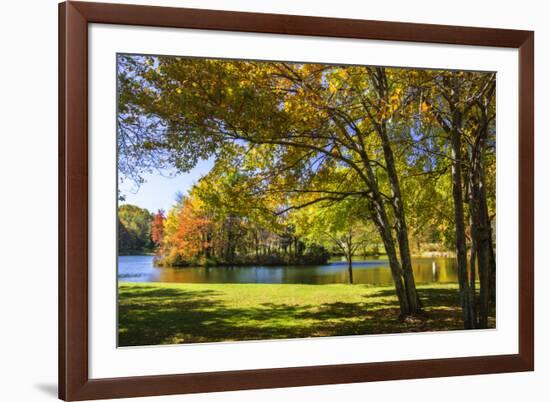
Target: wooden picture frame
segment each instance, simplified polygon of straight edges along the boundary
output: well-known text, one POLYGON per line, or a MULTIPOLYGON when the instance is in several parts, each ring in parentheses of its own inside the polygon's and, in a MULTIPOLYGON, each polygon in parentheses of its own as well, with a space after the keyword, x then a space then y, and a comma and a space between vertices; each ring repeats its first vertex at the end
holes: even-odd
POLYGON ((59 4, 59 398, 66 400, 79 400, 128 397, 345 383, 527 371, 534 370, 534 118, 534 32, 527 31, 341 19, 145 6, 74 2, 59 4), (364 39, 519 48, 519 262, 519 354, 507 355, 317 366, 100 379, 90 379, 88 372, 88 91, 88 27, 92 23, 200 29, 364 39))

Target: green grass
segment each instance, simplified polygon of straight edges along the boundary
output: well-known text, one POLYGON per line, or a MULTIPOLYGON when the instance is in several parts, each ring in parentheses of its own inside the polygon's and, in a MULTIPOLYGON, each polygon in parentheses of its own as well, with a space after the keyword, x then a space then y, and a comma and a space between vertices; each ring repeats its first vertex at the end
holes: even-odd
MULTIPOLYGON (((398 319, 399 310, 393 286, 349 285, 342 284, 326 285, 262 284, 179 284, 157 283, 145 284, 119 283, 119 346, 127 346, 287 338, 450 330, 462 329, 461 312, 459 306, 457 284, 441 284, 419 285, 418 290, 424 306, 424 314, 420 318, 403 320, 398 319)), ((493 318, 490 325, 494 326, 493 318)))

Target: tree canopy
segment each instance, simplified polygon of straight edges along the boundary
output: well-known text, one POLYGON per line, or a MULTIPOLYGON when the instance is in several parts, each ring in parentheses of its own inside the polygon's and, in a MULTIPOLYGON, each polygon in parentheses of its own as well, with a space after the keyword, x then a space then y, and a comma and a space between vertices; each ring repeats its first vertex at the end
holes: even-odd
POLYGON ((185 57, 118 55, 118 103, 119 169, 122 175, 139 183, 143 173, 169 167, 185 174, 202 159, 215 157, 214 169, 198 183, 176 211, 168 211, 163 236, 209 257, 223 231, 224 259, 234 259, 249 233, 270 233, 278 236, 278 248, 301 237, 294 245, 294 251, 324 244, 318 233, 329 231, 334 241, 374 232, 386 252, 403 315, 420 313, 421 307, 412 270, 410 242, 436 243, 455 248, 459 265, 460 293, 466 326, 484 325, 494 286, 494 256, 490 224, 495 214, 495 73, 276 62, 194 59, 185 57), (479 262, 481 294, 476 303, 475 263, 467 267, 466 248, 470 247, 470 260, 479 262), (482 313, 473 312, 478 304, 482 313))

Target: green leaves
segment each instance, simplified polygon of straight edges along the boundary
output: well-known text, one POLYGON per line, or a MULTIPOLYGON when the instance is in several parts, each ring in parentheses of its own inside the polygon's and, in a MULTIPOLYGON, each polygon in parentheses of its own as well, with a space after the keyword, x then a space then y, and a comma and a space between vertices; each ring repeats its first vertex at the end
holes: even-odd
POLYGON ((151 235, 151 224, 153 217, 151 213, 145 209, 129 204, 124 204, 118 207, 118 234, 119 252, 123 254, 132 252, 137 253, 144 253, 152 250, 153 246, 151 235))
MULTIPOLYGON (((398 173, 407 216, 415 236, 447 242, 453 229, 448 219, 451 202, 448 196, 449 184, 445 175, 449 160, 448 143, 443 132, 452 119, 448 104, 453 95, 464 116, 463 135, 472 140, 485 112, 494 115, 494 99, 488 98, 495 75, 484 73, 373 67, 203 59, 164 56, 150 57, 121 55, 118 61, 119 129, 119 169, 122 175, 138 182, 141 172, 172 166, 183 173, 193 168, 200 159, 216 158, 215 168, 198 183, 192 193, 205 201, 207 208, 222 216, 233 214, 251 219, 273 229, 282 221, 291 221, 304 230, 318 223, 337 231, 341 229, 336 223, 348 221, 349 205, 358 205, 351 216, 364 216, 373 190, 378 191, 389 218, 388 225, 393 225, 392 192, 388 177, 388 164, 393 164, 398 173), (382 148, 381 133, 384 129, 394 159, 389 162, 382 148), (490 106, 481 107, 487 98, 490 106)), ((489 191, 494 187, 494 149, 489 148, 487 157, 489 191)))

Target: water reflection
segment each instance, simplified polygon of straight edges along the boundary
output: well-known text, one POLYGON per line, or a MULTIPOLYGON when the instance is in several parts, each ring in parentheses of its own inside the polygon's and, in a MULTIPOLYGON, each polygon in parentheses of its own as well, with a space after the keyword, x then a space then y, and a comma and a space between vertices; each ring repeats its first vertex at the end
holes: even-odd
MULTIPOLYGON (((153 256, 119 256, 118 261, 118 277, 120 281, 141 282, 212 283, 291 283, 314 284, 348 283, 347 263, 336 260, 327 265, 311 266, 293 266, 207 267, 161 268, 153 266, 153 256)), ((457 272, 456 261, 451 258, 414 258, 413 263, 413 271, 417 283, 448 283, 457 281, 457 272)), ((391 274, 387 261, 372 259, 357 259, 353 264, 354 283, 367 284, 392 284, 391 274)))

